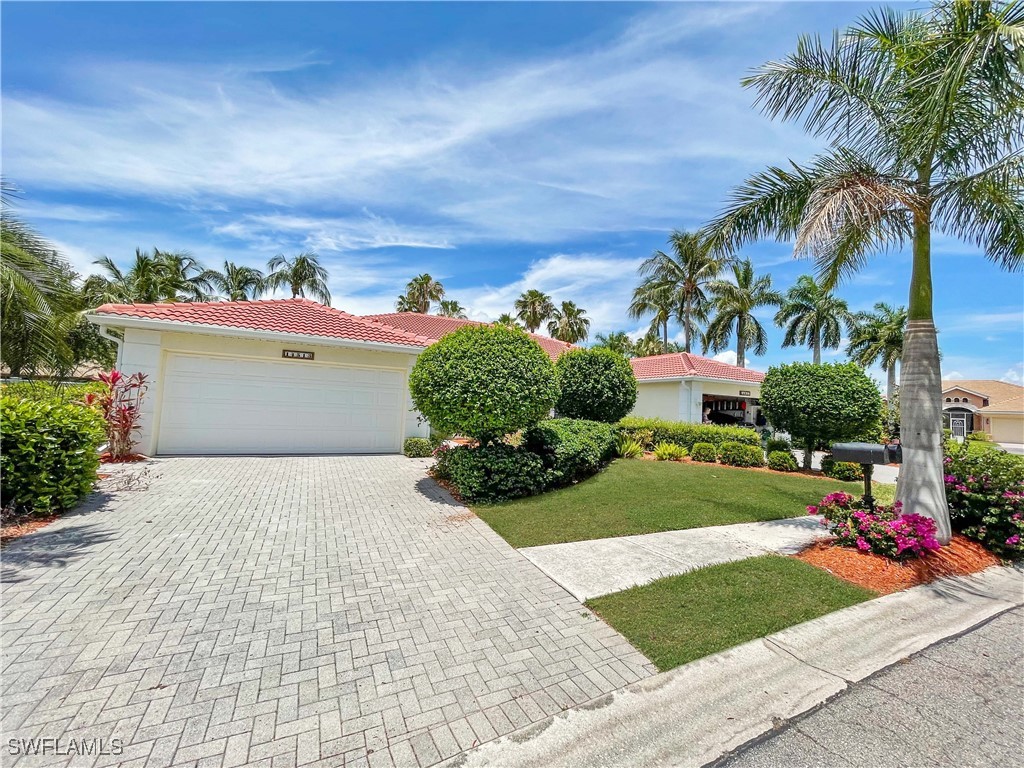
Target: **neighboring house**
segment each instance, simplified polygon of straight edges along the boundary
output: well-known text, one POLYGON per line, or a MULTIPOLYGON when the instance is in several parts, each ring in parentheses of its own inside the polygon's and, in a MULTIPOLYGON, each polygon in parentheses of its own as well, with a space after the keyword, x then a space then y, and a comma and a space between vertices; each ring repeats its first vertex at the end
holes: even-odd
MULTIPOLYGON (((445 334, 472 321, 423 315, 401 314, 360 317, 304 299, 239 302, 103 305, 87 316, 103 329, 116 329, 124 334, 118 350, 118 367, 125 372, 147 374, 150 388, 143 402, 139 450, 145 454, 247 454, 389 453, 399 451, 405 436, 428 436, 430 427, 415 414, 408 392, 408 374, 420 352, 445 334)), ((536 334, 535 338, 553 359, 571 346, 536 334)))
POLYGON ((1006 382, 993 380, 948 380, 942 382, 943 427, 951 430, 954 436, 965 436, 973 432, 986 432, 997 442, 1024 443, 1024 387, 1006 382))
POLYGON ((632 358, 631 363, 638 382, 638 398, 631 415, 662 418, 668 420, 700 423, 707 421, 723 424, 736 424, 761 425, 759 402, 763 373, 688 353, 673 353, 648 357, 632 358))

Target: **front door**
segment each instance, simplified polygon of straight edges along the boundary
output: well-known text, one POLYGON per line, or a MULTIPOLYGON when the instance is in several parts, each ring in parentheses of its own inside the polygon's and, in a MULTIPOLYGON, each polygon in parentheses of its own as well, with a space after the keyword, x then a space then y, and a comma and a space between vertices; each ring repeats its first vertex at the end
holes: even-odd
POLYGON ((961 416, 951 416, 951 430, 953 437, 963 438, 966 437, 966 418, 961 416))

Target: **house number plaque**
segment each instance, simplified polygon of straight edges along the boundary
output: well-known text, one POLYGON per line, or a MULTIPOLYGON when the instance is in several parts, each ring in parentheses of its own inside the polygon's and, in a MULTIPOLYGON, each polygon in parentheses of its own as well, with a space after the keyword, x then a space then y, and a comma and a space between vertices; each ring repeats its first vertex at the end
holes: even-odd
POLYGON ((286 350, 288 349, 282 351, 282 357, 286 359, 309 360, 314 360, 314 352, 292 350, 286 350))

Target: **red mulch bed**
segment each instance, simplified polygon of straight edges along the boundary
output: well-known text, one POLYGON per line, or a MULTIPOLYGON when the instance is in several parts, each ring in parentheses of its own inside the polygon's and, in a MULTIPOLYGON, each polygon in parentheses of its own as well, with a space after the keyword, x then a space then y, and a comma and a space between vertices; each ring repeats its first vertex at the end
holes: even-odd
POLYGON ((60 515, 49 515, 42 517, 34 517, 15 523, 0 528, 0 546, 6 545, 18 538, 34 531, 49 524, 58 518, 60 515))
POLYGON ((149 457, 139 454, 129 454, 125 456, 116 458, 109 453, 103 453, 100 457, 100 463, 127 463, 147 461, 149 457))
POLYGON ((967 575, 981 571, 991 566, 1000 564, 1001 560, 976 542, 957 534, 948 545, 923 557, 900 563, 876 554, 864 553, 849 547, 834 546, 830 541, 819 541, 794 556, 798 559, 825 570, 842 579, 883 594, 891 593, 930 582, 941 577, 967 575))

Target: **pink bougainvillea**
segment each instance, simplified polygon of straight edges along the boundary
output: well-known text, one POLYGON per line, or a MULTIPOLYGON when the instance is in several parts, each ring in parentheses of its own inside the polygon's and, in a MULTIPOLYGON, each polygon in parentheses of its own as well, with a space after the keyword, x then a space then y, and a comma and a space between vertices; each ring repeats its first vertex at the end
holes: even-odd
POLYGON ((939 548, 939 544, 935 536, 936 528, 934 520, 912 513, 904 513, 899 502, 892 505, 876 505, 874 509, 866 509, 862 502, 842 491, 825 496, 819 504, 807 507, 808 514, 820 515, 839 545, 846 546, 896 559, 918 556, 939 548))

